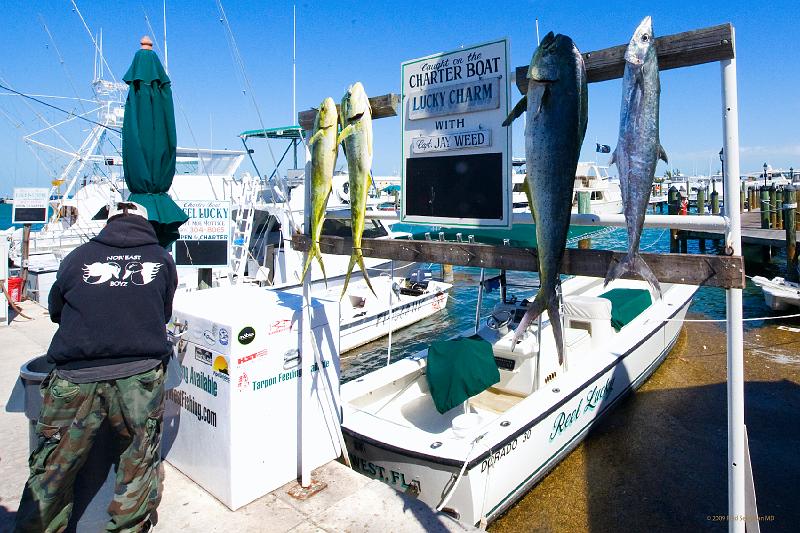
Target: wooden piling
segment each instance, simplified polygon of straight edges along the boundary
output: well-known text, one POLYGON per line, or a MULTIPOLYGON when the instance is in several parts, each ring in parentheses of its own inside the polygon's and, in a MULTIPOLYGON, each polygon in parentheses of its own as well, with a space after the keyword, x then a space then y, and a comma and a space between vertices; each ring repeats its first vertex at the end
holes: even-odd
POLYGON ((783 189, 783 206, 785 221, 787 260, 787 267, 786 278, 788 281, 797 282, 800 276, 798 272, 798 258, 796 244, 796 215, 797 201, 796 190, 794 186, 790 184, 783 189))
POLYGON ((784 222, 783 221, 783 210, 782 206, 783 202, 783 189, 779 188, 776 192, 776 225, 775 229, 783 229, 784 222))
MULTIPOLYGON (((668 215, 677 215, 679 211, 680 197, 677 187, 673 185, 668 189, 668 215)), ((678 236, 677 238, 678 230, 676 229, 670 229, 670 253, 679 253, 678 236)))
MULTIPOLYGON (((578 197, 578 212, 581 214, 589 214, 591 211, 590 195, 590 191, 579 191, 577 195, 578 197)), ((591 239, 580 239, 578 245, 578 249, 587 249, 591 248, 591 239)))
MULTIPOLYGON (((744 212, 746 206, 745 201, 746 203, 746 192, 747 188, 745 183, 742 183, 740 189, 740 212, 744 212)), ((712 214, 718 214, 718 211, 713 213, 713 200, 714 194, 718 191, 714 190, 712 193, 712 214)), ((717 210, 718 208, 718 200, 717 201, 717 210)), ((716 197, 718 198, 718 193, 716 197)))
MULTIPOLYGON (((711 205, 712 215, 720 215, 719 196, 719 192, 715 189, 710 194, 711 205)), ((744 206, 744 193, 742 190, 740 197, 741 202, 739 206, 744 206)))
POLYGON ((702 187, 698 187, 696 203, 697 207, 697 213, 704 216, 706 207, 705 206, 705 197, 706 191, 705 187, 701 186, 702 187))
POLYGON ((769 186, 769 203, 770 227, 777 230, 777 190, 774 184, 769 186))
POLYGON ((769 214, 770 208, 770 196, 769 189, 766 186, 760 187, 760 211, 761 229, 770 229, 770 218, 769 214))

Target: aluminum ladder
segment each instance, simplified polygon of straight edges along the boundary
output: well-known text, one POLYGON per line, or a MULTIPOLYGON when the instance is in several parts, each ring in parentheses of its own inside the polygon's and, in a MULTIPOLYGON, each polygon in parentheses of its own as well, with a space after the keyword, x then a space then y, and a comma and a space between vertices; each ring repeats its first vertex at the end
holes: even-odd
POLYGON ((243 278, 246 268, 255 210, 255 203, 259 190, 258 179, 246 173, 242 178, 242 184, 241 193, 238 200, 237 213, 234 223, 229 270, 229 277, 231 284, 235 284, 237 280, 243 278))

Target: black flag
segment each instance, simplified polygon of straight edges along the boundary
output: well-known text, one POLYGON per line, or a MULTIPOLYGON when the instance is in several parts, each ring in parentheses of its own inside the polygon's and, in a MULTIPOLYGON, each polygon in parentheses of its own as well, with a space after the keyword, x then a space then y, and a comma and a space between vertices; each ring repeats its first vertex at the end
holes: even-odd
POLYGON ((596 152, 601 153, 610 153, 612 148, 608 145, 601 145, 603 144, 596 143, 596 152))

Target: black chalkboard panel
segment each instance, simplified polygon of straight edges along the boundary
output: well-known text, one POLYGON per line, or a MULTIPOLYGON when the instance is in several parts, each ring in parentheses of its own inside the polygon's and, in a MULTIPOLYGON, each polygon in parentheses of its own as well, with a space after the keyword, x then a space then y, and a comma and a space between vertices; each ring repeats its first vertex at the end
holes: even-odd
POLYGON ((47 207, 42 208, 15 208, 13 211, 14 222, 19 224, 28 223, 43 223, 47 221, 47 207))
POLYGON ((465 155, 432 157, 416 157, 406 159, 406 169, 404 194, 406 207, 405 216, 418 216, 454 218, 503 219, 503 162, 501 152, 465 155))
POLYGON ((195 266, 199 267, 226 266, 228 263, 228 240, 179 240, 175 242, 175 248, 174 259, 177 266, 195 266))

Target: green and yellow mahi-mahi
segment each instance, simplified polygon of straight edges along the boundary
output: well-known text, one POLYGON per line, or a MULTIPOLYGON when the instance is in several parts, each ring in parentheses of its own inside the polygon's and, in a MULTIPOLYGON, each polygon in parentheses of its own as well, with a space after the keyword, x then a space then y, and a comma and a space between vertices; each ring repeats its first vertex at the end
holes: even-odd
POLYGON ((368 191, 372 181, 371 172, 373 153, 372 113, 367 95, 361 82, 357 82, 349 87, 342 100, 340 108, 340 121, 343 128, 337 140, 343 143, 348 164, 349 180, 349 187, 353 248, 342 292, 342 298, 346 291, 353 268, 357 263, 371 291, 375 293, 364 264, 361 246, 365 220, 368 191))
POLYGON ((332 189, 332 179, 338 153, 337 131, 338 117, 336 106, 333 99, 328 97, 321 103, 316 117, 312 136, 308 142, 311 153, 311 235, 312 241, 301 278, 304 279, 313 259, 317 258, 327 286, 327 278, 321 253, 319 241, 325 217, 328 199, 332 189))

